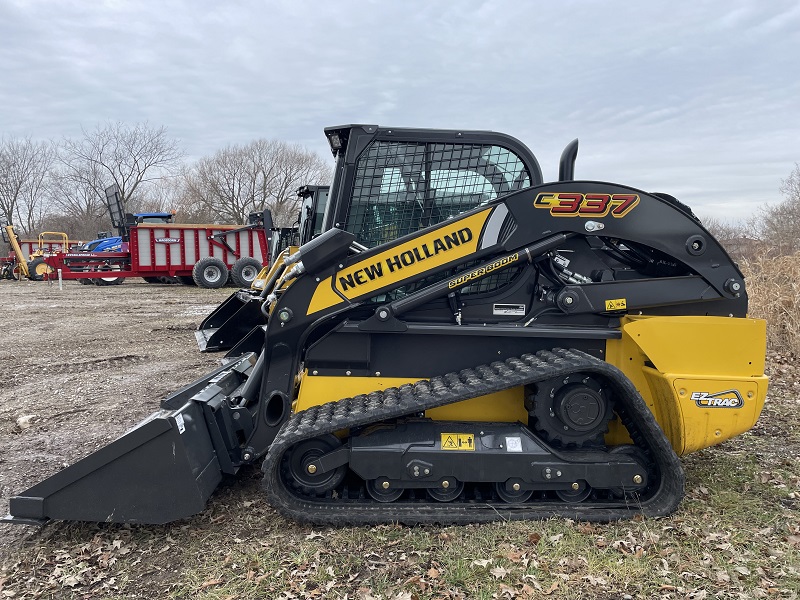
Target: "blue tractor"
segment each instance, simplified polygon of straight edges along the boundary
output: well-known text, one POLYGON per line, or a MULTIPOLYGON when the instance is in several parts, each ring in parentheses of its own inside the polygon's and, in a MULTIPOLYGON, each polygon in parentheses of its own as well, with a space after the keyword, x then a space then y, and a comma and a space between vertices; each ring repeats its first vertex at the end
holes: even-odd
MULTIPOLYGON (((98 232, 98 238, 85 243, 78 250, 84 252, 122 252, 123 236, 111 236, 111 232, 98 232)), ((146 223, 171 223, 174 215, 167 212, 144 212, 125 215, 125 229, 135 224, 146 223)), ((83 284, 93 284, 102 286, 122 284, 124 277, 101 277, 103 278, 81 279, 77 280, 83 284)), ((150 283, 176 283, 177 281, 167 277, 147 277, 144 279, 150 283)))

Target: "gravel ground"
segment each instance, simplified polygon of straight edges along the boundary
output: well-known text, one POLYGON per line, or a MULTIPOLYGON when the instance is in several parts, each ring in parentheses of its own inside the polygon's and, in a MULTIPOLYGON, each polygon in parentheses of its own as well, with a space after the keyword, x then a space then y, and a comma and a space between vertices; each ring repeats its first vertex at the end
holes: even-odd
MULTIPOLYGON (((0 295, 8 323, 0 333, 0 510, 6 515, 9 498, 114 439, 155 410, 164 396, 213 369, 222 355, 199 353, 193 332, 201 320, 233 290, 209 290, 180 285, 148 284, 139 279, 129 279, 119 286, 96 287, 66 281, 60 291, 57 283, 0 281, 0 295)), ((23 529, 0 524, 0 552, 23 529)))

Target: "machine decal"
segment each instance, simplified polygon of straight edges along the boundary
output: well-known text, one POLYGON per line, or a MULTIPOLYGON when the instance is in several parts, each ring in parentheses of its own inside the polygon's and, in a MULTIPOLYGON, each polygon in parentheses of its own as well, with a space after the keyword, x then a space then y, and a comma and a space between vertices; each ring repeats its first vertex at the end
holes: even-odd
POLYGON ((508 207, 504 204, 498 204, 495 208, 491 216, 486 225, 481 244, 480 249, 489 247, 499 242, 499 237, 502 226, 509 212, 508 207))
POLYGON ((382 277, 387 273, 393 273, 421 261, 434 257, 440 253, 449 251, 453 248, 467 243, 473 239, 474 233, 468 228, 463 228, 451 232, 433 240, 432 244, 425 243, 386 258, 383 262, 379 261, 361 268, 344 272, 337 277, 340 288, 343 292, 382 277))
POLYGON ((692 392, 691 399, 695 401, 696 405, 703 408, 740 408, 744 405, 744 401, 738 390, 732 389, 712 394, 707 392, 692 392))
POLYGON ((505 436, 506 444, 506 448, 507 452, 523 452, 521 437, 515 436, 505 436))
POLYGON ((474 434, 452 433, 441 433, 441 449, 444 450, 467 451, 475 451, 474 434))
POLYGON ((611 299, 605 301, 605 310, 607 311, 626 310, 627 306, 625 297, 620 299, 611 299))
POLYGON ((548 210, 553 217, 589 217, 594 218, 607 216, 609 214, 616 218, 626 217, 638 204, 640 199, 637 194, 587 194, 558 192, 560 193, 539 193, 533 203, 534 207, 548 210))
POLYGON ((475 253, 477 249, 483 228, 493 209, 489 208, 461 219, 448 221, 427 234, 413 238, 402 244, 394 246, 385 251, 359 261, 320 282, 313 295, 306 314, 311 314, 340 303, 345 299, 350 300, 367 295, 406 279, 419 275, 475 253))
POLYGON ((524 316, 526 313, 526 304, 493 304, 493 315, 503 315, 524 316))
POLYGON ((505 267, 519 260, 519 252, 506 256, 485 266, 465 274, 459 276, 448 282, 448 288, 451 289, 462 286, 469 282, 479 279, 498 269, 505 267))
POLYGON ((179 238, 168 237, 165 237, 161 238, 155 238, 155 242, 160 243, 170 244, 173 243, 177 243, 181 241, 179 238))
POLYGON ((175 420, 176 424, 179 434, 183 434, 185 431, 185 422, 182 414, 180 413, 179 413, 175 415, 175 420))

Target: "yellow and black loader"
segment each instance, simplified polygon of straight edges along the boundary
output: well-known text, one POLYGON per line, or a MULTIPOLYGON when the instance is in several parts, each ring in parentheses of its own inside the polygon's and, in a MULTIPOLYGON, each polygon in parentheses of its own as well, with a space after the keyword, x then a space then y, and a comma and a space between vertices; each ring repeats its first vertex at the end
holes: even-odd
POLYGON ((684 476, 679 456, 726 440, 754 426, 765 400, 765 322, 748 318, 743 274, 690 210, 674 198, 611 183, 573 180, 576 141, 562 155, 558 181, 544 183, 536 158, 518 139, 492 132, 403 129, 353 125, 325 129, 337 165, 320 235, 285 255, 261 291, 250 295, 260 310, 249 312, 254 330, 219 369, 165 398, 161 409, 118 440, 11 499, 9 522, 38 523, 51 519, 160 523, 199 513, 222 478, 253 462, 262 465, 266 500, 289 518, 322 523, 434 522, 451 523, 560 516, 596 521, 671 514, 682 500, 684 476))

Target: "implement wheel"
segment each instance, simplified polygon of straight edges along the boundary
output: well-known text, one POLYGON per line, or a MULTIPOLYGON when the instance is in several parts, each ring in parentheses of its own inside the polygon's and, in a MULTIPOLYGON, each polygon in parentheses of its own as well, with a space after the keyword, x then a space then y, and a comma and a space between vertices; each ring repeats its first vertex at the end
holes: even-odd
MULTIPOLYGON (((100 286, 105 286, 118 285, 124 282, 125 277, 112 277, 103 277, 93 278, 92 281, 95 285, 100 286)), ((122 269, 118 266, 105 266, 98 269, 98 272, 106 272, 119 271, 122 269)))
POLYGON ((45 261, 44 257, 38 257, 28 262, 28 268, 31 280, 38 281, 42 281, 45 275, 54 271, 45 261))
POLYGON ((235 261, 231 269, 231 278, 234 284, 242 288, 249 288, 256 277, 261 270, 262 266, 259 261, 251 257, 244 257, 235 261))
POLYGON ((223 287, 227 282, 229 273, 227 267, 223 261, 214 257, 207 257, 200 260, 194 265, 192 273, 195 283, 200 287, 214 289, 223 287))

